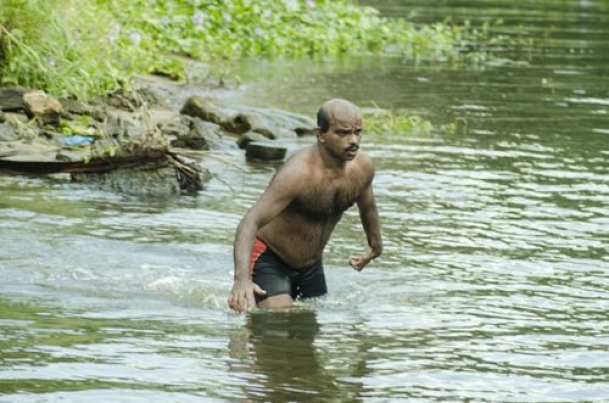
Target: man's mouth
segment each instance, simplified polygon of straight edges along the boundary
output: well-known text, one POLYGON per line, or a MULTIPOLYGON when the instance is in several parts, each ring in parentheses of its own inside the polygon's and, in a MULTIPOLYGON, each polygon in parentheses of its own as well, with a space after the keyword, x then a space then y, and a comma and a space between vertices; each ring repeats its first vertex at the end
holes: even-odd
POLYGON ((348 148, 345 150, 348 152, 354 152, 358 151, 359 147, 357 146, 352 146, 348 148))

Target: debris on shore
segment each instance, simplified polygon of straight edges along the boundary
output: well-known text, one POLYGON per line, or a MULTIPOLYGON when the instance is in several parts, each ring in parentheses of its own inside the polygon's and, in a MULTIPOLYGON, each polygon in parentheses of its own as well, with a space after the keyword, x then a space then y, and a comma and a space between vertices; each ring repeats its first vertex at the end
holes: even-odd
POLYGON ((266 161, 280 161, 286 156, 286 149, 273 140, 294 138, 315 134, 316 123, 308 117, 275 109, 221 104, 210 96, 194 95, 187 99, 179 110, 164 104, 153 91, 146 87, 127 92, 118 93, 86 103, 71 99, 57 99, 39 90, 16 87, 0 87, 0 174, 43 175, 67 173, 73 181, 113 183, 116 190, 129 193, 145 193, 148 186, 163 188, 165 192, 178 193, 203 190, 212 176, 201 159, 193 159, 191 150, 204 151, 234 149, 243 149, 247 159, 266 161))

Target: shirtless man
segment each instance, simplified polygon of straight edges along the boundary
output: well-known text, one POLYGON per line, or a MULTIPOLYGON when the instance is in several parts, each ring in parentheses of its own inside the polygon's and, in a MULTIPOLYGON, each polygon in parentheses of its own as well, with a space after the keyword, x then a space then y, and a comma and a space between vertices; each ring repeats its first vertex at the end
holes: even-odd
POLYGON ((278 171, 261 197, 247 212, 238 225, 234 245, 234 284, 228 300, 229 307, 236 312, 244 312, 256 305, 262 308, 278 308, 291 306, 293 299, 322 296, 327 293, 322 261, 322 255, 330 236, 344 212, 356 202, 370 250, 357 256, 350 257, 349 264, 359 272, 373 259, 381 255, 382 247, 379 220, 372 185, 374 174, 374 167, 370 158, 359 150, 362 133, 362 117, 357 107, 348 101, 339 98, 325 102, 318 112, 317 144, 301 150, 288 159, 278 171))

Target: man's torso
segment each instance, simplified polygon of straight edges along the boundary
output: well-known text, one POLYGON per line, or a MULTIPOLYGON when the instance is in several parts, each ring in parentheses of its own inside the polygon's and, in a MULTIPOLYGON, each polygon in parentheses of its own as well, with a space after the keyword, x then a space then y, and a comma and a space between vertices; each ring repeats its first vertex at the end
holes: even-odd
POLYGON ((316 174, 310 176, 303 192, 295 198, 281 214, 259 231, 258 235, 283 259, 295 268, 299 268, 308 266, 320 259, 332 232, 345 211, 352 206, 370 181, 370 175, 362 169, 357 161, 352 161, 343 174, 332 178, 320 171, 316 174))

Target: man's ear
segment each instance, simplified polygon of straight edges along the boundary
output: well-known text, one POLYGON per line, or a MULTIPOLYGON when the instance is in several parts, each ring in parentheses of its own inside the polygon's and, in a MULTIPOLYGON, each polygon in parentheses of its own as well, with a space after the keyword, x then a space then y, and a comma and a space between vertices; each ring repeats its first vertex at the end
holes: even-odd
POLYGON ((322 133, 321 128, 318 127, 316 130, 316 135, 318 142, 325 142, 325 140, 322 133))

